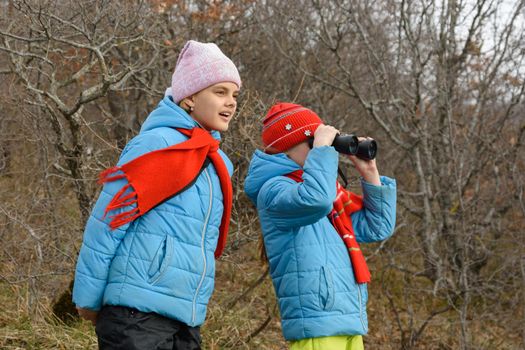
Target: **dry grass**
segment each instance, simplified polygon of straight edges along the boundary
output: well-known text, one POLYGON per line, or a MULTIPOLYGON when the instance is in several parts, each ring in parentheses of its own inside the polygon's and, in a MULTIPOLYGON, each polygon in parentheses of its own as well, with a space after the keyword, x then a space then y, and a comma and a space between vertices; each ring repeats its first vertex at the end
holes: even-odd
MULTIPOLYGON (((215 292, 209 306, 207 320, 202 330, 204 349, 286 349, 286 343, 281 335, 279 319, 272 285, 268 276, 254 288, 250 289, 264 272, 265 268, 257 261, 255 249, 244 247, 223 258, 218 264, 218 269, 215 292), (266 324, 255 337, 254 332, 266 324)), ((52 297, 43 297, 34 302, 27 284, 9 284, 1 282, 0 287, 0 302, 4 307, 4 312, 0 314, 0 349, 97 349, 96 337, 93 327, 87 322, 80 321, 67 325, 51 316, 52 297)), ((68 284, 64 279, 64 287, 68 284)))
POLYGON ((0 349, 97 349, 96 337, 93 328, 86 322, 79 321, 71 325, 66 325, 51 316, 50 305, 50 300, 45 298, 31 307, 28 302, 27 289, 19 286, 0 284, 0 301, 4 308, 0 316, 0 349))
MULTIPOLYGON (((275 297, 269 277, 264 278, 262 283, 248 293, 244 293, 265 273, 256 258, 255 248, 246 247, 231 254, 219 262, 215 292, 209 306, 207 320, 202 329, 203 341, 203 349, 215 350, 224 349, 238 349, 277 350, 286 349, 287 345, 281 334, 278 312, 275 306, 275 297)), ((13 285, 2 283, 0 287, 0 303, 5 306, 0 316, 0 349, 97 349, 96 338, 93 327, 87 322, 80 321, 67 325, 50 316, 50 306, 53 299, 44 297, 31 305, 29 292, 27 286, 13 285)), ((369 313, 370 333, 365 339, 366 349, 401 349, 400 334, 388 303, 381 290, 379 281, 373 281, 370 290, 369 313)), ((521 339, 519 328, 513 333, 503 325, 491 320, 472 320, 470 325, 473 332, 474 349, 520 349, 521 339)), ((416 349, 442 350, 459 348, 459 331, 456 317, 451 313, 442 315, 434 320, 422 340, 416 345, 416 349)))

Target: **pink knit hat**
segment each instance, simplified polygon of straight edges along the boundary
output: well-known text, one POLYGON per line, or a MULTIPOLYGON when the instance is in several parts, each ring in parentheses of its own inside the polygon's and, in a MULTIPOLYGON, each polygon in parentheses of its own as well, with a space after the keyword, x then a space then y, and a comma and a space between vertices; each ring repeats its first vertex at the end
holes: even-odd
POLYGON ((237 69, 233 62, 224 54, 216 44, 212 43, 203 43, 191 40, 186 43, 179 56, 177 62, 172 78, 171 92, 174 102, 178 103, 183 99, 208 87, 217 83, 224 82, 234 82, 240 89, 241 85, 241 80, 237 69))

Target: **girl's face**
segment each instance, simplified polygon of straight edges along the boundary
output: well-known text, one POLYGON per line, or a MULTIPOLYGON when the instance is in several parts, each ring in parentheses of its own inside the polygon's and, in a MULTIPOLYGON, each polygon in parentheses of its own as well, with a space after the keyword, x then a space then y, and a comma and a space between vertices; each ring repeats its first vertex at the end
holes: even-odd
POLYGON ((237 97, 239 93, 239 89, 235 83, 229 82, 221 82, 202 90, 191 97, 190 100, 191 106, 195 108, 190 114, 201 126, 210 131, 215 130, 221 132, 226 131, 233 116, 236 111, 237 105, 237 97))

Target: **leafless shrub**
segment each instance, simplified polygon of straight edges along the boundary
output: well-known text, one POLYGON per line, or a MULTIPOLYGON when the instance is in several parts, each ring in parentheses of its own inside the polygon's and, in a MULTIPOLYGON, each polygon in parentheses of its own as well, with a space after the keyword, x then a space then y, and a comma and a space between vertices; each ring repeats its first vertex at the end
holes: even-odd
POLYGON ((124 144, 137 133, 142 122, 164 94, 181 45, 188 39, 216 42, 240 67, 244 85, 237 117, 223 140, 223 147, 234 163, 235 202, 228 249, 218 271, 217 298, 212 301, 208 329, 213 335, 226 331, 230 339, 206 340, 210 347, 249 348, 278 348, 283 346, 270 283, 255 256, 259 230, 255 212, 242 190, 250 155, 258 145, 260 120, 267 109, 275 100, 299 102, 317 111, 325 121, 342 129, 378 139, 380 172, 397 178, 399 190, 398 224, 394 238, 367 250, 375 278, 370 305, 371 333, 366 343, 374 348, 508 348, 525 344, 524 318, 525 248, 523 242, 524 207, 524 57, 524 2, 406 1, 367 2, 334 0, 209 1, 0 1, 0 196, 1 284, 17 291, 15 298, 35 316, 48 309, 41 305, 66 287, 73 268, 84 222, 99 188, 95 183, 97 172, 113 164, 124 144), (231 324, 220 321, 224 315, 231 324))

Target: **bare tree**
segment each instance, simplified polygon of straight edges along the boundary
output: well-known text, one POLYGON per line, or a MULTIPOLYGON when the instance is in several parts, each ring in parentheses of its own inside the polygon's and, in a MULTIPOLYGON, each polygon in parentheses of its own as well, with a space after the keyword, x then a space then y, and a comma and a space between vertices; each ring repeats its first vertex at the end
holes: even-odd
POLYGON ((392 247, 400 240, 410 248, 390 251, 389 280, 384 286, 397 318, 403 348, 414 348, 436 315, 454 310, 457 314, 462 349, 477 347, 470 333, 472 306, 482 300, 497 298, 499 283, 515 285, 504 271, 514 271, 524 250, 500 249, 512 237, 512 220, 518 215, 521 224, 524 217, 514 209, 518 200, 517 189, 523 186, 506 180, 519 163, 518 154, 523 149, 524 123, 518 112, 524 97, 523 1, 511 3, 510 9, 499 2, 427 1, 391 1, 384 3, 312 0, 301 2, 300 11, 287 11, 285 3, 276 2, 281 11, 271 8, 261 19, 261 23, 283 57, 310 79, 313 87, 305 89, 305 95, 314 95, 329 113, 325 118, 341 127, 354 124, 365 130, 376 127, 375 136, 381 139, 385 154, 379 160, 393 163, 386 168, 394 172, 400 183, 400 228, 392 247), (404 302, 390 291, 394 276, 406 282, 405 293, 412 296, 404 302), (324 99, 318 92, 318 85, 335 92, 334 98, 324 99), (341 96, 349 102, 343 102, 350 114, 340 108, 341 96), (287 31, 275 31, 277 22, 286 27, 287 31))
MULTIPOLYGON (((18 122, 28 127, 22 131, 39 143, 41 174, 46 196, 46 210, 51 226, 35 228, 30 214, 36 206, 5 208, 1 211, 10 221, 25 228, 36 243, 38 262, 26 276, 34 287, 32 295, 38 295, 37 281, 48 274, 70 274, 75 260, 81 230, 89 214, 94 196, 98 189, 95 179, 96 173, 109 165, 107 158, 115 159, 124 137, 131 134, 131 130, 124 136, 115 137, 116 131, 130 119, 114 109, 112 115, 101 99, 113 91, 117 94, 126 95, 137 94, 138 88, 129 88, 139 85, 155 67, 164 46, 151 39, 157 34, 156 20, 147 3, 130 1, 123 7, 115 2, 91 2, 13 1, 9 8, 11 18, 0 29, 0 51, 5 59, 2 73, 11 80, 9 95, 11 104, 20 106, 18 122), (69 185, 76 199, 80 217, 63 219, 59 213, 61 204, 68 201, 69 185), (62 182, 59 188, 52 182, 53 178, 62 182)), ((68 290, 61 299, 67 302, 63 315, 73 312, 68 290)), ((27 280, 18 273, 18 279, 7 279, 11 282, 27 280)), ((33 196, 38 199, 38 189, 34 189, 33 196)))
POLYGON ((92 194, 86 186, 85 179, 88 178, 84 162, 88 152, 82 136, 82 129, 89 126, 89 120, 85 115, 86 108, 89 103, 106 95, 109 90, 119 89, 130 77, 140 74, 150 68, 155 55, 143 56, 133 54, 133 51, 143 50, 158 51, 154 45, 146 40, 148 26, 144 19, 137 16, 145 5, 129 3, 130 11, 122 11, 118 4, 83 2, 35 2, 17 1, 13 5, 18 17, 27 21, 12 21, 5 30, 0 31, 2 42, 0 50, 8 54, 11 69, 26 90, 23 94, 25 102, 41 112, 48 121, 54 133, 54 143, 65 164, 57 164, 57 168, 66 176, 72 179, 83 219, 86 219, 90 208, 92 194))
POLYGON ((19 291, 15 298, 36 314, 67 285, 73 270, 82 228, 98 189, 96 173, 114 163, 124 144, 134 136, 167 87, 180 49, 187 39, 215 42, 238 64, 243 80, 239 111, 222 143, 234 164, 235 200, 228 248, 218 270, 216 294, 210 305, 207 345, 228 348, 281 348, 286 344, 280 335, 273 291, 265 271, 256 260, 259 232, 255 211, 243 193, 243 181, 252 151, 258 147, 260 119, 274 100, 293 101, 307 105, 341 129, 378 139, 380 172, 396 177, 399 190, 398 225, 393 239, 367 249, 375 280, 371 287, 371 308, 390 311, 371 312, 371 333, 366 342, 371 348, 512 348, 525 341, 523 328, 525 247, 523 243, 524 205, 524 62, 523 0, 472 1, 398 0, 367 2, 349 0, 247 1, 162 0, 84 1, 0 0, 0 213, 0 286, 19 291), (493 335, 488 330, 498 329, 501 334, 493 335))

